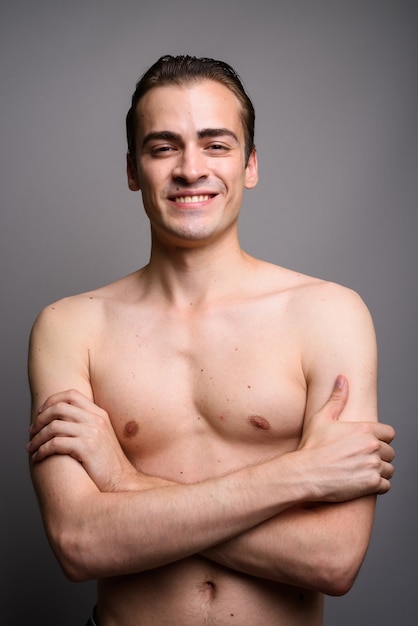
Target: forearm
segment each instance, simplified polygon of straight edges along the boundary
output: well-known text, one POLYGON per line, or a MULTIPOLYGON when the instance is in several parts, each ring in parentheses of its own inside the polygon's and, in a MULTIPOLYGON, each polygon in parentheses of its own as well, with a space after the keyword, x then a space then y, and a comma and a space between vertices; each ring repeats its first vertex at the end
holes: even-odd
MULTIPOLYGON (((367 549, 372 525, 375 497, 370 497, 341 504, 293 507, 245 532, 227 541, 210 548, 201 554, 207 558, 235 570, 254 576, 270 579, 282 583, 315 590, 334 595, 342 594, 352 586, 367 549)), ((166 485, 174 485, 174 482, 138 473, 125 482, 124 489, 128 490, 145 489, 166 485)))
POLYGON ((375 498, 372 496, 349 502, 336 504, 324 504, 310 508, 292 508, 224 543, 213 547, 203 553, 205 557, 225 566, 253 576, 270 579, 282 583, 315 590, 332 595, 341 595, 351 588, 365 555, 369 541, 372 526, 375 498))
POLYGON ((226 476, 191 485, 151 486, 144 480, 144 489, 114 492, 100 492, 77 462, 67 456, 54 456, 36 465, 33 473, 48 534, 55 552, 65 572, 71 579, 81 580, 133 573, 161 566, 206 550, 254 527, 304 499, 306 494, 301 475, 286 469, 286 458, 282 457, 275 462, 243 469, 226 476), (263 491, 258 488, 262 481, 264 485, 263 491), (72 488, 66 487, 70 479, 72 488))

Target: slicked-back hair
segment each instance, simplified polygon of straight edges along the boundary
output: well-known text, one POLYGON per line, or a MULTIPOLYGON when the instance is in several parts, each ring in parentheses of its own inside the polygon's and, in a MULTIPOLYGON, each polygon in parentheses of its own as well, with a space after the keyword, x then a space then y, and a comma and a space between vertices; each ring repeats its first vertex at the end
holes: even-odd
POLYGON ((183 86, 199 82, 203 80, 211 80, 221 83, 231 91, 237 98, 241 106, 241 117, 244 129, 245 145, 245 160, 247 164, 250 155, 254 148, 254 134, 255 114, 253 105, 243 86, 240 78, 233 68, 225 62, 209 58, 184 55, 177 56, 165 55, 150 67, 137 82, 135 90, 132 96, 131 106, 126 117, 126 128, 128 148, 128 152, 133 162, 136 163, 136 111, 138 103, 144 95, 154 87, 170 85, 183 86))

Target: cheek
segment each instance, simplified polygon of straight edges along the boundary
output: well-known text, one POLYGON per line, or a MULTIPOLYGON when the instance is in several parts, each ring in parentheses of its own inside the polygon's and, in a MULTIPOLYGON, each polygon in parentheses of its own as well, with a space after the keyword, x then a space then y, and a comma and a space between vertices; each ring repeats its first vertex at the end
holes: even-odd
POLYGON ((169 174, 166 168, 156 165, 152 168, 147 168, 145 169, 139 168, 138 173, 138 178, 140 183, 141 189, 146 190, 148 194, 152 194, 153 192, 157 192, 166 185, 167 178, 169 174))

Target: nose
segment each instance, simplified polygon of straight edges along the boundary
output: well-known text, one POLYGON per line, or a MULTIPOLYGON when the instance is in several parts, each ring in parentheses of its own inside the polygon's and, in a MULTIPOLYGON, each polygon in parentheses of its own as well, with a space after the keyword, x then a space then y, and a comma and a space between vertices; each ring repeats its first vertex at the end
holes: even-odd
POLYGON ((173 172, 173 178, 181 180, 190 184, 207 177, 208 173, 207 161, 200 147, 194 146, 186 146, 180 153, 173 172))

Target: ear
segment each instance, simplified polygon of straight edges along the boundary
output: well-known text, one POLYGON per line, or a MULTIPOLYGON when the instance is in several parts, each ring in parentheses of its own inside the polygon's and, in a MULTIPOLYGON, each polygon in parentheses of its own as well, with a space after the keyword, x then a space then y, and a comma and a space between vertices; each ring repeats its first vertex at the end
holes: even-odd
POLYGON ((134 163, 130 154, 128 152, 127 157, 127 176, 128 186, 131 191, 139 191, 140 187, 138 179, 138 174, 134 163))
POLYGON ((245 188, 248 189, 254 188, 257 184, 258 180, 258 164, 256 150, 254 147, 249 157, 245 172, 245 188))

